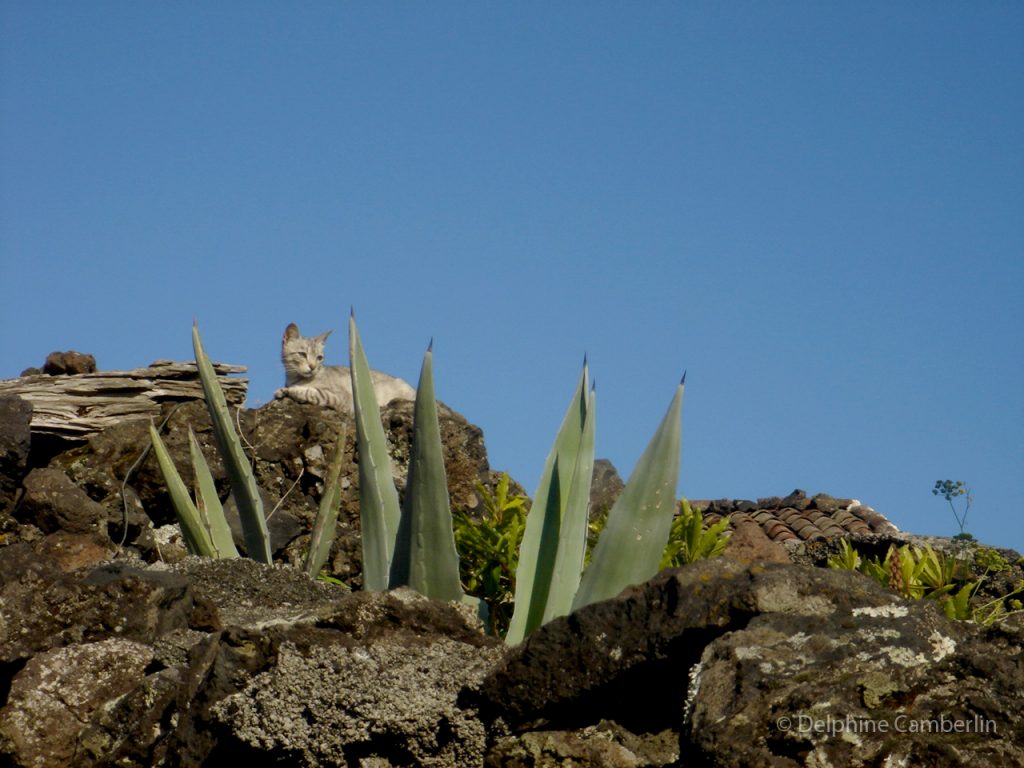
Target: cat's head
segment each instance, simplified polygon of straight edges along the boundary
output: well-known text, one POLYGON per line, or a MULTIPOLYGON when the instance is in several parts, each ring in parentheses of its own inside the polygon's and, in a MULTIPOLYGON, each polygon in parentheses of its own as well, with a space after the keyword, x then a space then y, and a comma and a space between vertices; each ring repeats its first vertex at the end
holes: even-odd
POLYGON ((282 341, 282 359, 286 372, 289 385, 313 378, 323 366, 324 356, 324 344, 331 331, 329 330, 317 336, 311 337, 303 337, 300 333, 297 324, 291 323, 286 327, 282 341))

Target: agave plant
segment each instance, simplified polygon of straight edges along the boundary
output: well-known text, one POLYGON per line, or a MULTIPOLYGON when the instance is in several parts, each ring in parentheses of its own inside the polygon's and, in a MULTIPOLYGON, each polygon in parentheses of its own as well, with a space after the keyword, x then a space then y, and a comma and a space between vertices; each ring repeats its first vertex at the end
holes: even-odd
POLYGON ((589 386, 587 363, 584 359, 581 376, 542 472, 520 548, 516 573, 515 606, 506 639, 509 644, 519 642, 543 623, 571 611, 582 571, 585 551, 590 489, 593 474, 596 394, 589 386))
MULTIPOLYGON (((680 452, 683 378, 660 425, 613 508, 593 554, 590 566, 584 571, 590 488, 593 473, 596 400, 585 359, 581 375, 543 470, 517 558, 515 605, 506 639, 510 645, 521 641, 540 625, 590 603, 616 595, 628 585, 646 580, 657 573, 673 521, 680 452)), ((474 602, 461 589, 433 389, 431 348, 425 355, 414 411, 413 446, 404 506, 400 507, 368 364, 352 313, 350 317, 350 360, 356 416, 365 588, 376 589, 408 585, 430 597, 474 602)))
POLYGON ((468 602, 482 608, 480 601, 463 594, 459 577, 459 565, 447 487, 432 370, 432 342, 425 353, 415 399, 410 462, 403 505, 399 505, 387 444, 370 375, 370 370, 357 328, 354 313, 350 315, 350 361, 359 458, 360 510, 363 534, 364 588, 374 590, 407 586, 433 599, 468 602))
POLYGON ((585 362, 582 375, 545 466, 527 523, 517 569, 515 610, 505 641, 510 645, 521 641, 542 624, 591 603, 612 597, 629 585, 645 581, 658 572, 672 526, 680 453, 681 423, 680 416, 685 377, 679 386, 659 427, 612 508, 585 570, 583 566, 588 528, 587 511, 592 476, 595 417, 593 390, 587 393, 588 373, 585 362))
POLYGON ((190 451, 196 482, 195 502, 191 497, 155 427, 151 423, 150 434, 158 464, 166 483, 177 514, 187 548, 191 553, 216 558, 228 558, 239 557, 207 463, 193 431, 189 428, 190 451))
MULTIPOLYGON (((192 337, 196 363, 218 450, 225 467, 238 510, 247 552, 251 558, 267 564, 272 562, 269 537, 262 501, 253 471, 243 448, 214 369, 202 345, 197 325, 193 325, 192 337)), ((196 485, 195 502, 191 497, 156 428, 150 425, 150 435, 159 466, 164 478, 189 551, 195 554, 217 558, 239 557, 207 463, 190 427, 190 453, 196 485)), ((314 531, 314 535, 305 570, 315 576, 325 561, 331 545, 340 502, 340 486, 339 481, 345 430, 339 436, 328 472, 328 479, 314 531)))

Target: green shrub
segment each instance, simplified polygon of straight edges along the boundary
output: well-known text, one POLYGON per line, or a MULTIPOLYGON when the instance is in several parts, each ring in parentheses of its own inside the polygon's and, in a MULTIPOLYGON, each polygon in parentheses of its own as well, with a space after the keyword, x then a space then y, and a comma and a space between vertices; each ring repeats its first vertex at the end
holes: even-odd
POLYGON ((900 593, 909 599, 936 598, 949 592, 958 585, 954 576, 957 564, 955 560, 937 552, 929 545, 922 549, 908 545, 897 547, 891 544, 884 559, 875 558, 863 559, 846 540, 840 542, 840 553, 829 558, 828 567, 857 570, 871 577, 880 584, 900 593))
POLYGON ((676 567, 695 562, 720 556, 724 551, 731 536, 729 529, 730 521, 726 516, 710 526, 705 527, 701 509, 692 509, 686 499, 680 501, 680 513, 673 521, 668 544, 662 557, 661 568, 676 567))
MULTIPOLYGON (((476 485, 483 501, 484 511, 478 518, 464 511, 454 511, 455 535, 460 557, 460 571, 465 591, 484 600, 489 606, 493 632, 502 637, 506 632, 514 605, 515 574, 520 543, 524 532, 529 500, 525 495, 509 493, 510 478, 504 473, 492 495, 481 483, 476 485)), ((675 567, 722 555, 730 536, 729 521, 726 517, 705 529, 701 510, 692 510, 686 498, 679 502, 680 514, 673 519, 668 542, 663 552, 659 568, 675 567)), ((585 563, 589 563, 591 553, 606 523, 606 512, 589 523, 585 563)))
POLYGON ((986 624, 991 624, 1023 609, 1024 605, 1015 597, 1024 591, 1024 581, 1012 592, 980 605, 976 604, 975 597, 989 570, 977 579, 971 579, 959 559, 934 550, 929 544, 922 549, 910 545, 890 546, 883 560, 863 558, 846 539, 841 539, 839 553, 828 557, 828 567, 858 571, 910 599, 937 599, 948 618, 986 624))
POLYGON ((994 548, 981 546, 977 548, 974 554, 974 562, 976 567, 983 571, 992 573, 996 573, 1010 570, 1014 566, 994 548))
POLYGON ((460 558, 460 574, 465 591, 485 601, 489 609, 492 631, 499 636, 505 636, 514 608, 515 574, 518 563, 519 550, 525 529, 529 499, 523 494, 509 494, 510 480, 508 474, 503 474, 496 487, 493 494, 478 481, 477 488, 483 502, 483 513, 477 518, 464 511, 453 511, 455 538, 460 558))

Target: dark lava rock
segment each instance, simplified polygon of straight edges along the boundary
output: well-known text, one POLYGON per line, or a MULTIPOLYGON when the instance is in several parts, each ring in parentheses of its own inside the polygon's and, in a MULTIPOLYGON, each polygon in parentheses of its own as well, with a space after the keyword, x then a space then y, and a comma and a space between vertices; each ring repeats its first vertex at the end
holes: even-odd
POLYGON ((4 574, 0 594, 0 664, 28 658, 44 650, 111 637, 147 641, 188 624, 194 607, 194 599, 187 579, 180 575, 142 570, 123 564, 104 565, 90 570, 65 573, 59 560, 47 557, 41 544, 18 543, 0 550, 0 573, 4 574))
POLYGON ((472 607, 432 601, 406 589, 385 593, 349 593, 334 585, 312 581, 294 568, 263 566, 245 559, 221 560, 190 558, 170 568, 139 568, 118 563, 66 573, 39 548, 17 543, 0 551, 0 765, 16 766, 125 766, 231 764, 243 758, 252 765, 431 765, 456 767, 482 765, 489 739, 478 713, 480 681, 507 650, 495 639, 485 635, 472 607))
POLYGON ((687 766, 812 765, 1024 765, 1024 703, 1017 693, 1024 685, 1023 631, 1006 626, 991 628, 947 620, 933 601, 907 602, 858 573, 769 564, 742 565, 725 558, 660 573, 652 581, 541 627, 485 680, 488 715, 509 724, 520 739, 535 731, 570 731, 578 737, 604 718, 642 736, 674 731, 687 766), (864 724, 856 734, 829 731, 827 722, 850 717, 864 724), (936 732, 919 732, 934 720, 936 732), (888 731, 869 729, 885 721, 888 731))
POLYGON ((7 395, 0 397, 0 514, 10 508, 26 471, 31 441, 30 425, 33 411, 31 403, 20 397, 7 395))
POLYGON ((662 768, 679 764, 678 736, 669 731, 663 733, 639 736, 610 721, 602 721, 596 725, 573 731, 530 731, 520 735, 499 737, 485 759, 487 768, 523 768, 527 766, 550 768, 562 766, 566 768, 662 768))
MULTIPOLYGON (((358 586, 361 569, 361 553, 355 430, 352 417, 333 409, 299 403, 287 398, 239 414, 240 433, 253 455, 253 468, 268 511, 275 510, 269 521, 274 553, 294 563, 301 559, 323 493, 329 458, 339 435, 344 429, 345 441, 341 502, 336 538, 329 563, 331 575, 358 586)), ((164 481, 149 446, 148 423, 128 420, 93 436, 85 445, 61 453, 50 462, 50 468, 62 470, 78 486, 107 509, 107 535, 117 544, 123 538, 149 561, 160 557, 153 541, 152 528, 176 522, 164 481)), ((452 506, 473 509, 480 505, 475 483, 491 481, 482 431, 451 410, 441 409, 440 426, 452 506)), ((192 479, 188 434, 193 429, 230 515, 228 479, 216 448, 209 417, 203 402, 165 406, 161 435, 186 484, 192 479)), ((397 401, 382 409, 397 488, 404 488, 408 463, 412 426, 412 403, 397 401)))
POLYGON ((47 375, 70 375, 94 373, 98 370, 94 355, 81 353, 75 351, 52 352, 47 357, 42 370, 47 375))
POLYGON ((594 461, 593 474, 590 497, 590 509, 592 517, 607 513, 614 504, 624 487, 624 483, 611 461, 607 459, 598 459, 594 461))
POLYGON ((60 469, 41 468, 32 470, 24 480, 24 493, 15 511, 15 517, 22 522, 32 524, 44 532, 49 533, 61 530, 73 533, 105 533, 108 511, 104 506, 94 501, 60 469))

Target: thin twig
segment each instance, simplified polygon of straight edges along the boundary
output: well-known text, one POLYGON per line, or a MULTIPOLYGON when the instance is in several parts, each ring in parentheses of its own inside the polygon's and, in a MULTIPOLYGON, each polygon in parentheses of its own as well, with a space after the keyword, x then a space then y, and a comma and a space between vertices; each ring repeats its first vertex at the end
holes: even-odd
MULTIPOLYGON (((149 443, 132 465, 128 469, 121 485, 122 505, 122 522, 123 528, 121 540, 118 544, 115 556, 119 554, 123 548, 127 538, 128 528, 128 502, 126 493, 127 489, 128 481, 133 472, 143 463, 152 448, 152 444, 149 443)), ((162 431, 170 419, 176 411, 183 403, 178 403, 172 407, 167 416, 157 429, 158 432, 162 431)))
POLYGON ((240 420, 240 415, 242 411, 241 407, 236 407, 236 428, 240 439, 250 451, 251 461, 254 465, 257 451, 256 446, 247 439, 243 432, 240 420))
POLYGON ((298 476, 286 492, 277 503, 268 515, 266 519, 269 521, 273 516, 277 512, 284 502, 300 481, 305 471, 304 468, 301 468, 298 476))

